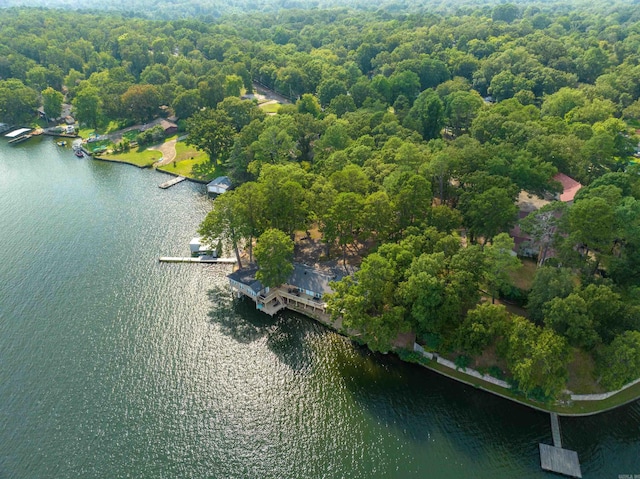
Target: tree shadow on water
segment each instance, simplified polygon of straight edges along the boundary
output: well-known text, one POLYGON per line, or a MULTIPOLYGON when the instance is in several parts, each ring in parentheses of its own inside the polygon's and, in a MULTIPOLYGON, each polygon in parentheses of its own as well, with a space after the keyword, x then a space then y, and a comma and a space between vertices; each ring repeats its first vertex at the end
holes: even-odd
POLYGON ((207 294, 212 307, 208 314, 210 323, 218 325, 222 333, 240 343, 248 344, 259 340, 267 335, 276 322, 275 318, 261 313, 255 309, 255 304, 245 298, 237 299, 230 295, 228 289, 222 287, 210 289, 207 294))
POLYGON ((264 340, 268 349, 277 356, 279 360, 293 370, 300 370, 306 368, 311 361, 308 347, 305 343, 307 329, 296 316, 285 312, 281 312, 272 317, 257 310, 254 302, 244 297, 240 299, 234 298, 225 287, 210 289, 207 294, 211 305, 208 315, 210 323, 218 326, 221 333, 242 344, 247 344, 264 340))

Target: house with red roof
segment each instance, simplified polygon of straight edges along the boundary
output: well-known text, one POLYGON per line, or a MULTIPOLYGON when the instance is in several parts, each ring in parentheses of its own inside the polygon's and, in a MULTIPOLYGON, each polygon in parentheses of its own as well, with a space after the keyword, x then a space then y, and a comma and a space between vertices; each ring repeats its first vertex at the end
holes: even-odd
POLYGON ((582 188, 581 184, 572 178, 562 173, 558 173, 552 178, 558 182, 562 185, 562 192, 556 195, 556 200, 571 204, 572 203, 577 192, 582 188))

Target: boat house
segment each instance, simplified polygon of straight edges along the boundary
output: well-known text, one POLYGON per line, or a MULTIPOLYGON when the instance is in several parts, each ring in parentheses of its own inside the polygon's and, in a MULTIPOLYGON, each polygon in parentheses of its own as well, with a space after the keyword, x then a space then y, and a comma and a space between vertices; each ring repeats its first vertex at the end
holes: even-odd
POLYGON ((222 176, 214 179, 214 180, 207 184, 207 189, 208 193, 219 194, 223 194, 231 188, 232 184, 230 178, 226 176, 222 176))
POLYGON ((322 317, 327 315, 326 304, 323 300, 323 296, 327 293, 332 292, 329 283, 340 279, 340 276, 326 273, 299 263, 294 263, 294 270, 285 284, 275 288, 264 287, 260 281, 256 278, 257 266, 239 269, 228 276, 231 288, 237 297, 247 296, 255 302, 257 309, 268 314, 273 315, 285 308, 293 310, 312 317, 322 317))

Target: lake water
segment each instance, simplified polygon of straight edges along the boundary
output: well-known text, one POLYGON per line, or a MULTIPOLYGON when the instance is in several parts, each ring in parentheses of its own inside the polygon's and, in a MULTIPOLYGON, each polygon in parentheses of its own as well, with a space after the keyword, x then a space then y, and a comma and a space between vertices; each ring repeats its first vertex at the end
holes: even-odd
MULTIPOLYGON (((202 186, 184 182, 165 191, 157 186, 168 178, 157 172, 76 157, 46 137, 10 148, 3 137, 0 141, 0 478, 428 478, 557 478, 539 469, 538 442, 552 442, 548 416, 459 384, 390 356, 375 355, 307 319, 290 313, 272 319, 256 312, 250 304, 232 301, 225 282, 228 266, 157 263, 160 255, 188 255, 188 242, 211 205, 202 186)), ((640 403, 592 418, 561 420, 564 446, 579 452, 584 478, 618 479, 621 474, 640 475, 640 403)))

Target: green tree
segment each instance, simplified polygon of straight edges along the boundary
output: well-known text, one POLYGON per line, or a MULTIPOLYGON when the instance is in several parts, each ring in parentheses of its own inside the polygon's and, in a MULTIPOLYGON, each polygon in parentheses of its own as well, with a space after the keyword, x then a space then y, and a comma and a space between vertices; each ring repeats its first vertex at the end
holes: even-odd
POLYGON ((604 351, 599 362, 599 369, 602 376, 602 384, 610 390, 618 389, 627 383, 632 381, 638 378, 638 371, 640 371, 640 331, 627 331, 616 337, 608 347, 604 351))
POLYGON ((79 122, 84 123, 90 127, 97 128, 98 123, 102 112, 102 101, 97 88, 90 86, 84 86, 77 94, 72 103, 74 110, 74 114, 79 122))
POLYGON ((483 100, 477 92, 473 91, 456 91, 445 97, 445 116, 447 120, 447 124, 453 129, 454 134, 459 135, 461 132, 470 128, 471 124, 477 113, 484 104, 483 100))
POLYGON ((233 74, 235 75, 228 75, 225 77, 224 86, 225 97, 229 97, 232 96, 236 97, 240 97, 242 88, 244 84, 243 80, 240 76, 233 74))
POLYGON ((233 144, 234 134, 234 130, 231 124, 231 119, 223 112, 216 110, 206 109, 196 112, 193 116, 187 120, 187 124, 186 128, 188 133, 187 143, 207 153, 211 162, 216 162, 223 163, 227 158, 233 144))
POLYGON ((542 324, 544 316, 544 305, 555 298, 565 298, 574 290, 574 279, 569 269, 563 268, 556 268, 547 266, 543 266, 536 271, 531 289, 528 296, 528 300, 527 309, 529 313, 529 317, 538 324, 542 324))
POLYGON ((346 94, 342 94, 333 98, 329 104, 328 111, 335 114, 339 118, 343 117, 346 113, 355 111, 356 107, 355 103, 352 97, 346 94))
POLYGON ((512 318, 510 330, 507 336, 507 362, 519 389, 527 394, 533 393, 539 388, 546 397, 552 398, 557 396, 565 386, 567 375, 567 366, 570 354, 565 340, 550 329, 540 329, 524 318, 516 316, 512 318))
POLYGON ((485 246, 484 251, 487 263, 486 275, 485 278, 487 286, 492 298, 492 303, 495 303, 495 299, 503 290, 512 285, 511 274, 515 272, 522 267, 522 263, 516 255, 514 251, 514 239, 506 233, 501 233, 493 238, 491 244, 485 246))
POLYGON ((392 341, 397 337, 399 333, 409 331, 411 325, 404 319, 405 314, 404 308, 394 302, 394 298, 399 272, 395 262, 377 253, 372 253, 364 259, 360 269, 352 276, 346 276, 340 281, 332 284, 334 293, 327 296, 328 310, 334 319, 343 318, 343 327, 356 332, 371 350, 385 352, 390 350, 392 341))
POLYGON ((421 134, 424 139, 427 140, 438 138, 441 130, 444 125, 444 106, 440 98, 433 89, 429 89, 424 91, 418 96, 404 121, 404 126, 414 130, 421 134))
POLYGON ((484 243, 489 241, 500 232, 505 231, 515 223, 517 211, 517 208, 510 194, 506 189, 498 187, 492 187, 481 193, 469 194, 465 197, 461 208, 465 222, 473 239, 480 237, 484 237, 484 243))
POLYGON ((573 293, 565 298, 554 298, 544 305, 544 324, 551 328, 559 334, 567 338, 570 344, 577 347, 591 349, 599 340, 594 323, 588 312, 587 302, 577 294, 573 293))
POLYGON ((177 95, 171 104, 176 116, 181 119, 187 119, 200 109, 200 93, 195 89, 184 91, 177 95))
POLYGON ((49 87, 42 91, 44 111, 47 116, 52 119, 55 119, 61 116, 62 110, 62 105, 64 97, 61 93, 55 90, 51 87, 49 87))
POLYGON ((207 244, 215 245, 220 241, 230 243, 234 249, 239 269, 243 267, 239 250, 239 244, 242 239, 247 237, 247 225, 239 213, 241 209, 240 202, 240 198, 235 191, 230 191, 219 196, 214 203, 214 207, 207 215, 200 226, 198 232, 207 244))
POLYGON ((347 91, 345 84, 341 81, 335 78, 330 78, 320 83, 318 87, 317 95, 321 105, 324 106, 329 106, 330 102, 335 98, 340 95, 345 95, 347 91))
POLYGON ((255 255, 259 268, 256 276, 262 283, 265 287, 276 287, 285 283, 293 271, 293 257, 294 243, 288 235, 278 229, 270 228, 259 236, 255 249, 255 255))
POLYGON ((613 205, 602 197, 590 197, 576 202, 569 210, 569 221, 570 241, 581 244, 585 248, 583 254, 585 258, 589 258, 589 251, 593 251, 597 255, 593 270, 596 271, 603 255, 609 255, 617 228, 613 205))
POLYGON ((144 122, 153 118, 157 115, 161 102, 161 97, 158 88, 154 85, 133 85, 121 96, 121 101, 124 109, 131 118, 139 122, 144 122))
POLYGON ((231 125, 237 133, 254 120, 262 121, 265 117, 265 113, 258 106, 255 102, 241 99, 232 96, 224 99, 217 106, 217 110, 223 112, 231 121, 231 125))
POLYGON ((320 105, 317 98, 311 94, 307 93, 302 95, 300 99, 296 103, 297 109, 299 113, 308 113, 317 118, 321 111, 320 105))
POLYGON ((487 303, 483 303, 468 311, 468 312, 458 331, 457 335, 458 347, 467 353, 475 356, 480 354, 497 339, 497 337, 507 331, 509 318, 509 314, 504 305, 496 305, 487 303))
POLYGON ((323 235, 325 240, 330 244, 336 241, 341 248, 344 267, 347 268, 347 250, 350 245, 354 245, 358 239, 358 234, 361 232, 363 224, 363 217, 364 201, 361 195, 351 192, 343 192, 338 194, 329 210, 323 215, 323 235))
POLYGON ((12 124, 28 123, 34 118, 35 112, 38 105, 38 100, 36 92, 32 89, 26 86, 19 79, 10 79, 6 80, 0 80, 0 118, 5 122, 12 124))

